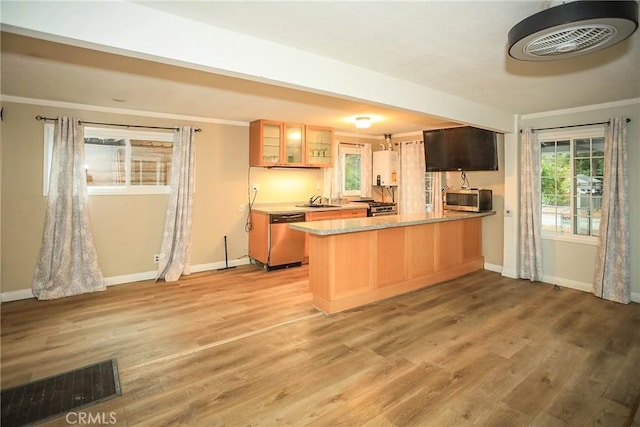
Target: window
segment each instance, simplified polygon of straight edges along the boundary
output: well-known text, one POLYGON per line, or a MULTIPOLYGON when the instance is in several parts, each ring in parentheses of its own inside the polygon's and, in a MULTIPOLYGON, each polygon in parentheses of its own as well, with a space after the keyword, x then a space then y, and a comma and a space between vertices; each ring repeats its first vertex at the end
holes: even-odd
POLYGON ((342 187, 342 196, 357 196, 361 195, 362 181, 361 183, 362 160, 362 156, 359 148, 344 148, 340 147, 340 154, 342 161, 342 174, 343 178, 342 187))
POLYGON ((425 199, 426 203, 425 208, 425 212, 434 212, 434 207, 433 205, 434 201, 434 195, 433 182, 434 176, 433 176, 435 172, 425 172, 425 199))
POLYGON ((540 132, 539 137, 541 145, 541 176, 542 230, 544 234, 560 234, 597 237, 599 233, 602 199, 604 168, 604 129, 600 126, 588 128, 550 132, 540 132))
MULTIPOLYGON (((154 132, 124 129, 84 127, 85 153, 85 164, 88 194, 157 194, 168 193, 171 180, 173 133, 167 132, 154 132)), ((45 124, 45 171, 44 194, 47 195, 54 129, 54 124, 45 124)))

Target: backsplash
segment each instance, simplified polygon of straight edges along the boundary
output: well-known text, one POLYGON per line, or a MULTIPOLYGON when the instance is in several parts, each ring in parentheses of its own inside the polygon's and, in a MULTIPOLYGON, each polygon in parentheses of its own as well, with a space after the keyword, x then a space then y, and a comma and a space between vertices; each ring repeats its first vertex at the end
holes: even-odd
POLYGON ((249 186, 250 196, 253 201, 254 193, 250 190, 252 185, 258 185, 259 189, 254 202, 258 203, 304 201, 308 200, 311 196, 322 194, 323 174, 323 169, 270 168, 252 167, 249 172, 249 186))

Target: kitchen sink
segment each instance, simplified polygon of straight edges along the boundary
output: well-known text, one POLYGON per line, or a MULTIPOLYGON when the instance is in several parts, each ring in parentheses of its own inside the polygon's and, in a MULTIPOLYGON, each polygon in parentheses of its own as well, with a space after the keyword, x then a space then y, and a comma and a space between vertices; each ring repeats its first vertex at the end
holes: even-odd
POLYGON ((297 207, 317 208, 327 208, 340 207, 340 205, 322 204, 305 204, 301 205, 297 205, 297 207))

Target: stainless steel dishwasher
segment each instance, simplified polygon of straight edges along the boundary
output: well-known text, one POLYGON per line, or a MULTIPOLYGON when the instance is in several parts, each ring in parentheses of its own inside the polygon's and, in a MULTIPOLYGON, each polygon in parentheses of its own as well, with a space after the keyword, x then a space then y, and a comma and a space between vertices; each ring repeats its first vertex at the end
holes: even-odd
POLYGON ((303 232, 290 229, 288 224, 295 222, 305 222, 305 213, 290 213, 288 214, 270 214, 269 223, 269 251, 268 256, 267 269, 300 265, 304 258, 304 248, 305 236, 303 232))

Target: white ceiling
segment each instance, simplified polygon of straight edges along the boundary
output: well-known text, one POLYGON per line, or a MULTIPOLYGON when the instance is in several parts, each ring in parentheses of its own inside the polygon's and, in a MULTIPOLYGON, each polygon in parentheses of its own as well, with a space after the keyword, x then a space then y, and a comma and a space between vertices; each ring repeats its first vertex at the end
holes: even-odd
MULTIPOLYGON (((640 97, 640 32, 610 49, 563 61, 535 63, 514 61, 506 53, 507 32, 517 22, 548 7, 548 1, 446 1, 228 2, 142 1, 141 5, 221 28, 256 37, 364 68, 444 92, 506 112, 526 114, 590 105, 640 97)), ((383 126, 369 130, 370 134, 399 133, 452 125, 448 121, 418 113, 311 93, 164 64, 153 64, 143 60, 11 34, 2 33, 2 95, 248 122, 259 117, 330 126, 351 133, 354 128, 343 121, 345 115, 373 114, 388 117, 383 126)), ((21 32, 2 27, 4 31, 21 32)))

